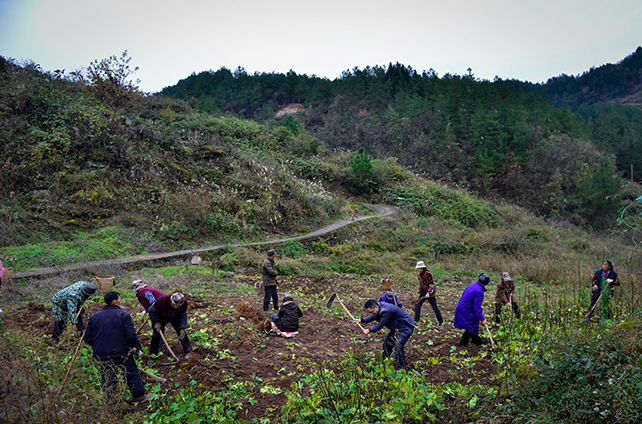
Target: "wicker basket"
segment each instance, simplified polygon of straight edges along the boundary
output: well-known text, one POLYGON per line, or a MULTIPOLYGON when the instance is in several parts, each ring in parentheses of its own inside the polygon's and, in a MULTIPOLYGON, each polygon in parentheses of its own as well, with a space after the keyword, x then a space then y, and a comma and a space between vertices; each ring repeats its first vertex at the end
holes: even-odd
POLYGON ((12 279, 13 271, 13 269, 9 268, 5 268, 5 272, 2 278, 1 279, 1 283, 4 287, 4 285, 9 285, 12 279))
POLYGON ((112 290, 114 277, 112 276, 97 276, 95 277, 98 283, 100 293, 106 293, 112 290))

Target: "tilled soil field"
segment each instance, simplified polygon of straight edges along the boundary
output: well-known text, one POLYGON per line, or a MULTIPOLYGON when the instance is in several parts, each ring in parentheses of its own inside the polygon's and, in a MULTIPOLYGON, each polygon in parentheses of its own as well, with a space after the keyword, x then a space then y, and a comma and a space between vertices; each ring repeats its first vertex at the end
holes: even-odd
MULTIPOLYGON (((170 325, 166 330, 167 341, 182 363, 170 366, 160 365, 172 359, 161 344, 164 356, 152 367, 144 365, 148 358, 143 356, 142 368, 169 380, 162 386, 170 396, 193 380, 215 391, 231 380, 260 382, 248 387, 248 396, 241 400, 244 409, 238 411, 241 418, 278 417, 292 383, 322 367, 330 368, 349 351, 379 353, 388 330, 384 330, 366 337, 336 301, 330 310, 325 306, 332 293, 337 293, 355 317, 361 317, 364 300, 377 299, 384 291, 378 280, 346 275, 316 281, 310 276, 279 277, 279 297, 289 291, 304 312, 298 336, 286 338, 266 333, 263 328, 266 318, 262 311, 262 294, 252 288, 259 277, 252 275, 236 275, 236 286, 248 285, 242 294, 208 296, 200 294, 191 301, 188 316, 189 332, 195 354, 189 361, 185 361, 181 346, 170 325), (274 390, 260 390, 267 384, 274 390)), ((494 384, 495 365, 491 362, 490 347, 457 347, 461 332, 452 326, 455 306, 464 288, 471 281, 447 281, 438 283, 438 304, 446 323, 443 329, 439 329, 433 312, 428 302, 423 305, 421 320, 406 346, 406 356, 410 370, 419 370, 430 383, 452 382, 494 384)), ((41 303, 32 302, 5 312, 4 326, 18 326, 46 340, 52 326, 51 312, 41 303)), ((417 284, 411 280, 392 288, 404 308, 412 317, 417 284)), ((49 349, 63 348, 73 352, 80 336, 73 326, 68 326, 60 347, 44 345, 49 349)), ((123 307, 131 313, 137 328, 142 325, 142 319, 136 315, 142 311, 141 305, 124 302, 123 307)), ((139 334, 142 345, 148 347, 152 332, 148 323, 139 334)), ((494 291, 486 292, 484 310, 490 321, 494 291)), ((99 301, 88 305, 88 315, 103 307, 99 301)))

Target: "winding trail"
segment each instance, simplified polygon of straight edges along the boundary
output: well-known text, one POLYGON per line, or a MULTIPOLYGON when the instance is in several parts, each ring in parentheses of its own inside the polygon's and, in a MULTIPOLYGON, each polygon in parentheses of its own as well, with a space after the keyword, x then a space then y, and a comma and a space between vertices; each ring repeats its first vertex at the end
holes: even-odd
POLYGON ((303 235, 281 239, 250 243, 226 244, 219 245, 203 248, 192 249, 156 254, 135 256, 116 259, 91 262, 70 265, 62 267, 42 268, 14 273, 12 279, 36 277, 60 274, 70 271, 85 269, 91 274, 97 275, 101 274, 100 270, 111 266, 163 259, 212 251, 224 248, 237 247, 249 247, 265 245, 271 245, 291 241, 298 241, 316 238, 330 233, 338 229, 359 221, 370 219, 376 217, 388 216, 394 214, 398 209, 393 207, 361 203, 362 205, 374 210, 377 215, 360 216, 350 219, 342 219, 313 232, 303 235))

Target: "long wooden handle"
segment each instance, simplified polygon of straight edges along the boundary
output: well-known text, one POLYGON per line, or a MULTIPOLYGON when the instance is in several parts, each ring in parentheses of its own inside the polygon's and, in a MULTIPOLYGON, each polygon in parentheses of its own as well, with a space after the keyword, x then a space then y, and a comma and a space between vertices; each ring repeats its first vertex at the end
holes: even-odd
POLYGON ((139 368, 140 372, 141 372, 150 378, 161 383, 161 384, 166 382, 167 379, 162 377, 157 376, 149 372, 144 370, 141 368, 139 368))
POLYGON ((593 312, 599 303, 604 292, 603 290, 595 303, 589 311, 585 317, 585 319, 590 317, 593 312))
POLYGON ((73 356, 71 360, 70 364, 64 378, 58 391, 58 395, 61 392, 65 384, 70 373, 78 353, 83 340, 85 333, 86 329, 82 334, 73 356))
POLYGON ((491 334, 487 324, 485 324, 485 325, 487 332, 488 335, 491 342, 492 349, 493 348, 495 348, 495 345, 491 334))
POLYGON ((177 362, 181 362, 179 360, 174 353, 168 343, 161 329, 159 332, 167 348, 171 355, 175 358, 177 362))
POLYGON ((337 300, 338 300, 340 304, 349 316, 361 329, 361 330, 365 332, 365 330, 361 325, 359 322, 354 321, 355 319, 354 317, 345 306, 337 294, 337 300))
POLYGON ((144 327, 147 322, 149 319, 149 315, 147 315, 145 319, 141 325, 137 332, 138 335, 144 327))

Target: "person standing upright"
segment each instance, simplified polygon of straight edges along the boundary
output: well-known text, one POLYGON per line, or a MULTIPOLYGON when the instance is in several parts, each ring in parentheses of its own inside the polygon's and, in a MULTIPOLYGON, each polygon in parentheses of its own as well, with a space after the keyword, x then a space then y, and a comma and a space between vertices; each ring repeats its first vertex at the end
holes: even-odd
POLYGON ((416 269, 418 273, 419 287, 419 297, 416 304, 415 311, 415 316, 414 320, 416 324, 420 322, 421 308, 426 299, 430 304, 437 318, 440 328, 443 328, 443 319, 440 311, 437 305, 436 298, 436 288, 433 275, 428 271, 424 261, 418 261, 416 265, 416 269))
POLYGON ((495 298, 495 317, 496 323, 500 323, 502 310, 503 306, 507 304, 512 305, 512 310, 516 318, 520 319, 520 310, 517 302, 513 295, 515 291, 515 285, 508 272, 503 272, 500 281, 497 285, 497 292, 495 298))
POLYGON ((278 303, 277 280, 278 274, 275 265, 275 259, 277 252, 273 249, 269 249, 267 252, 267 258, 263 261, 262 268, 263 283, 265 292, 264 294, 263 311, 268 312, 271 299, 273 302, 274 310, 279 310, 278 303))
POLYGON ((591 281, 592 287, 592 291, 591 302, 588 315, 585 319, 586 321, 595 309, 594 306, 602 295, 602 312, 605 318, 609 319, 611 318, 610 305, 609 306, 610 300, 614 293, 614 287, 620 285, 617 273, 614 271, 612 262, 609 260, 604 260, 600 269, 596 270, 591 281))
POLYGON ((465 288, 459 301, 456 307, 454 325, 456 328, 465 330, 458 346, 467 346, 470 340, 477 345, 483 345, 484 341, 479 335, 479 324, 487 325, 486 319, 483 313, 482 306, 487 285, 490 283, 490 278, 487 274, 483 273, 479 275, 478 280, 465 288))

